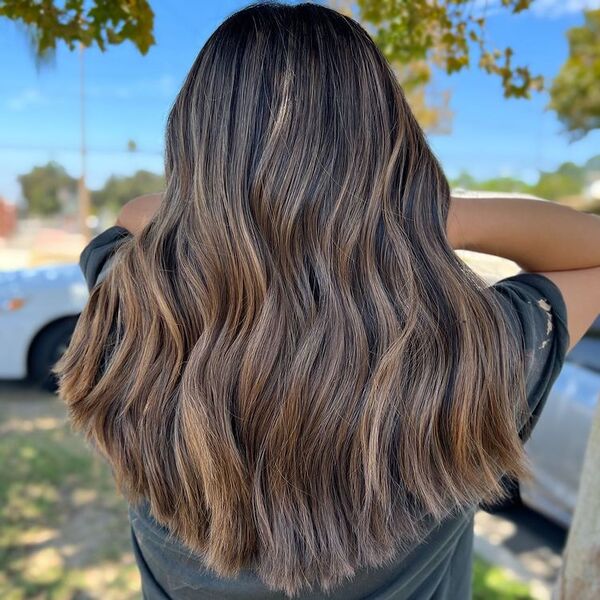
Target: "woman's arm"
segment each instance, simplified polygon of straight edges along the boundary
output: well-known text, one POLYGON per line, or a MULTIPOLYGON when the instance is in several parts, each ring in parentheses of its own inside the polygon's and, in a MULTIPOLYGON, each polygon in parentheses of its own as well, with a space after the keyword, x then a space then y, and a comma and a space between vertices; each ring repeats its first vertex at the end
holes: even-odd
POLYGON ((449 239, 454 248, 477 251, 510 259, 517 263, 523 270, 542 274, 555 283, 562 293, 567 308, 570 349, 580 340, 600 312, 600 217, 580 212, 574 209, 534 198, 486 196, 478 197, 461 197, 452 197, 447 227, 449 239))
POLYGON ((473 197, 453 196, 451 202, 448 223, 448 236, 454 249, 470 250, 503 257, 514 261, 525 271, 556 271, 587 268, 600 266, 600 217, 584 213, 556 203, 529 197, 507 196, 491 196, 473 197))
POLYGON ((117 217, 116 224, 129 230, 132 234, 136 235, 140 233, 155 214, 162 200, 162 193, 155 193, 137 197, 126 203, 122 208, 117 217))

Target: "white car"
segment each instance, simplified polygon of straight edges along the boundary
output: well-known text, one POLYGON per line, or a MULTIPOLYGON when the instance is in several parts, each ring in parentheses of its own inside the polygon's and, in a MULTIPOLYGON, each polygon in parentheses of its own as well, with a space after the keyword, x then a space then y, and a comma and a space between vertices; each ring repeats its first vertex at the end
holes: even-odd
POLYGON ((56 383, 50 373, 50 369, 66 348, 79 315, 87 300, 88 293, 85 281, 77 264, 22 269, 11 271, 0 271, 0 379, 18 379, 29 378, 46 388, 52 389, 56 383))
MULTIPOLYGON (((546 405, 526 447, 533 471, 533 481, 519 483, 519 490, 522 502, 565 526, 569 525, 574 508, 583 458, 595 408, 600 398, 600 317, 583 338, 568 354, 564 365, 549 395, 546 405)), ((85 281, 77 264, 0 272, 0 379, 29 378, 48 388, 55 386, 49 370, 66 348, 77 319, 87 300, 88 294, 85 281)))

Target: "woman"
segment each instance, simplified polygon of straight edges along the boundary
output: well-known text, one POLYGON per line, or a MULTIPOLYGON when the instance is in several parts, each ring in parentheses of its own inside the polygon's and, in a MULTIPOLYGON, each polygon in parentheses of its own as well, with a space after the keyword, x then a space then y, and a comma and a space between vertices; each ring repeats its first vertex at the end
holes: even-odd
POLYGON ((522 444, 536 420, 567 352, 591 323, 600 306, 599 219, 536 200, 451 199, 448 183, 410 110, 392 71, 366 32, 353 20, 319 5, 258 4, 233 14, 212 34, 195 61, 171 110, 166 132, 166 189, 163 195, 138 199, 126 206, 116 225, 89 243, 80 261, 92 293, 59 369, 60 389, 74 422, 110 462, 120 489, 129 501, 133 543, 146 598, 463 598, 470 597, 473 515, 478 503, 502 497, 502 477, 522 478, 528 472, 522 444), (456 256, 455 248, 468 248, 511 258, 527 271, 489 287, 456 256))

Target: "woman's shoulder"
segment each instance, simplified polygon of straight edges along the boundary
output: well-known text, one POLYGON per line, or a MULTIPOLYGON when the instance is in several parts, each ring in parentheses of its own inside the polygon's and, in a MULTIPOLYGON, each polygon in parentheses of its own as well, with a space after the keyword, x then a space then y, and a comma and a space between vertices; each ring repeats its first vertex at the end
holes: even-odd
POLYGON ((527 400, 531 411, 531 417, 523 432, 523 437, 527 437, 536 423, 548 397, 550 390, 564 363, 569 345, 569 335, 567 325, 567 309, 563 295, 557 285, 547 277, 539 273, 522 273, 502 279, 491 286, 501 301, 501 305, 505 308, 508 320, 516 335, 522 339, 525 362, 527 400))
POLYGON ((98 283, 99 283, 106 272, 111 259, 115 251, 124 241, 132 236, 129 230, 119 225, 114 225, 93 238, 85 247, 80 256, 79 265, 86 281, 89 291, 98 283))
POLYGON ((569 337, 567 326, 567 307, 563 296, 559 288, 551 279, 539 273, 531 273, 523 272, 516 275, 502 279, 491 286, 494 291, 498 294, 507 313, 510 322, 523 337, 525 349, 529 351, 542 350, 554 346, 565 354, 568 347, 569 337))

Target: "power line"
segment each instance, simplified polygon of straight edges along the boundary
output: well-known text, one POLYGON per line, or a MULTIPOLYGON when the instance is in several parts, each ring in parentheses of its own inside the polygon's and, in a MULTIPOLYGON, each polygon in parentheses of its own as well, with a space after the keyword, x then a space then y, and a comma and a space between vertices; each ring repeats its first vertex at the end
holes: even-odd
MULTIPOLYGON (((48 146, 29 144, 0 144, 0 151, 39 151, 51 153, 63 152, 76 153, 80 153, 80 148, 76 146, 48 146)), ((140 155, 153 155, 162 156, 164 151, 156 149, 141 149, 137 148, 133 151, 126 148, 94 147, 87 147, 86 149, 88 154, 117 154, 140 155)))

